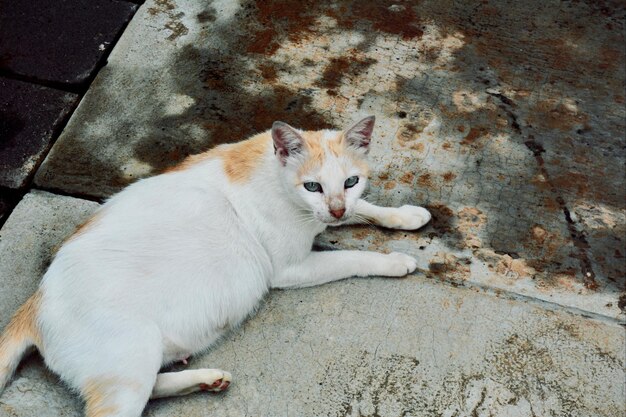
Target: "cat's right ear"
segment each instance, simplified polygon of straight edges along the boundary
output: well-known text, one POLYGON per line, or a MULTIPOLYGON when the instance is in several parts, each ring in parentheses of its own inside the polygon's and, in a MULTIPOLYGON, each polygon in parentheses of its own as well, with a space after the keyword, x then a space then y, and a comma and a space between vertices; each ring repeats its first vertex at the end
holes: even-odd
POLYGON ((371 136, 374 128, 375 120, 375 116, 369 116, 354 124, 352 127, 345 132, 344 137, 347 142, 347 145, 355 149, 364 151, 367 154, 369 146, 371 140, 371 136))
POLYGON ((274 145, 275 153, 284 167, 288 158, 302 152, 303 140, 299 133, 294 128, 283 122, 277 121, 272 125, 271 133, 274 145))

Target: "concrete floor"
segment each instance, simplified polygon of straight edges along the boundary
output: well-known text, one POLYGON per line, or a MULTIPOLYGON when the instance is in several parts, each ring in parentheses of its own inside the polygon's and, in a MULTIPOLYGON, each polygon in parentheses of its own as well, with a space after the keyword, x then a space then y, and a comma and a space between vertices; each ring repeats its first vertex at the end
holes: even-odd
MULTIPOLYGON (((236 382, 220 396, 200 395, 151 403, 145 415, 380 416, 622 416, 626 411, 625 336, 626 282, 624 266, 625 210, 624 8, 617 2, 331 2, 263 2, 152 0, 141 6, 34 179, 37 187, 53 192, 33 191, 22 200, 4 226, 0 238, 1 325, 34 288, 50 257, 51 249, 98 205, 82 198, 105 198, 138 178, 153 175, 193 153, 267 129, 275 119, 308 129, 345 125, 369 113, 377 116, 376 137, 372 146, 372 181, 368 199, 383 205, 426 204, 436 216, 430 226, 415 234, 365 227, 338 228, 320 237, 318 245, 327 248, 361 248, 402 251, 417 256, 421 270, 405 280, 349 280, 313 289, 272 293, 258 314, 205 355, 192 360, 190 367, 211 366, 232 370, 236 382)), ((0 398, 0 416, 80 415, 80 403, 34 358, 0 398)))

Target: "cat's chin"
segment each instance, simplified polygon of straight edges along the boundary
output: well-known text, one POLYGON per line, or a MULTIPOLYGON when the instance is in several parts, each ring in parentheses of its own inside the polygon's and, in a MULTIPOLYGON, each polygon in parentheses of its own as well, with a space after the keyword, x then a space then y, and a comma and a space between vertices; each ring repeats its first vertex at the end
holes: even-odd
POLYGON ((336 220, 335 219, 322 222, 328 226, 339 226, 347 223, 348 219, 344 219, 336 220))

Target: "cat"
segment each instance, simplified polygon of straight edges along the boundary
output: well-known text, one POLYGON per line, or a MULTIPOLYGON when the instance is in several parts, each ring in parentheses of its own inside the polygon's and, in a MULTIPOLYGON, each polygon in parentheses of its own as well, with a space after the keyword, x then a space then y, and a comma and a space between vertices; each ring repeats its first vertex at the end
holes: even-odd
POLYGON ((321 252, 312 251, 313 238, 330 226, 371 222, 387 228, 414 230, 424 226, 432 217, 425 208, 405 205, 399 208, 378 207, 361 199, 368 177, 367 155, 375 122, 373 115, 344 130, 303 131, 277 121, 270 130, 238 143, 222 145, 202 154, 187 158, 183 163, 154 177, 138 181, 111 198, 61 246, 36 292, 17 312, 0 338, 0 394, 25 353, 35 347, 41 352, 47 366, 84 397, 86 417, 139 417, 149 399, 189 394, 198 391, 223 391, 231 382, 231 373, 217 369, 203 369, 158 373, 161 368, 207 349, 230 329, 241 323, 254 309, 271 288, 289 288, 313 286, 353 276, 401 277, 416 270, 416 259, 404 254, 341 250, 321 252))

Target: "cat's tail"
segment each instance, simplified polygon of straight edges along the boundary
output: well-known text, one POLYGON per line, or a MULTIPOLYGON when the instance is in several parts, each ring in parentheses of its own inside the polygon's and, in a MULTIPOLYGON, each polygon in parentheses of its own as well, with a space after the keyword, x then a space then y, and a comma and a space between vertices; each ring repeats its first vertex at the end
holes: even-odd
POLYGON ((40 344, 40 334, 37 323, 38 312, 41 301, 41 293, 38 291, 32 296, 20 307, 11 320, 0 337, 0 394, 2 393, 9 380, 13 375, 25 353, 31 350, 31 348, 40 344))

